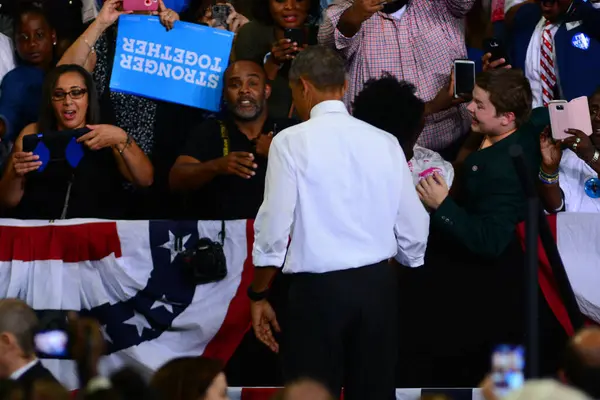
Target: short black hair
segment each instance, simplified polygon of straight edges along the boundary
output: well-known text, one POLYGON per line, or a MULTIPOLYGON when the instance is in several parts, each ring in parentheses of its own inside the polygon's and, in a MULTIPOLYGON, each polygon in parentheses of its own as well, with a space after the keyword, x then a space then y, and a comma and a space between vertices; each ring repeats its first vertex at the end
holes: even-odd
POLYGON ((86 86, 88 97, 88 107, 86 115, 86 124, 98 124, 100 121, 100 114, 99 97, 91 74, 81 66, 72 64, 67 64, 56 67, 47 74, 42 87, 42 99, 40 107, 40 117, 38 123, 39 131, 52 131, 57 129, 57 119, 53 106, 52 95, 59 78, 65 73, 74 72, 80 74, 83 78, 86 86))
MULTIPOLYGON (((274 26, 275 24, 274 20, 270 12, 270 6, 269 4, 270 0, 252 0, 252 7, 251 7, 253 19, 263 25, 270 26, 274 26)), ((316 25, 320 21, 321 15, 320 0, 302 0, 305 1, 311 1, 308 12, 307 25, 316 25)))
POLYGON ((255 60, 251 59, 238 59, 236 60, 231 62, 226 69, 224 73, 223 77, 226 78, 230 70, 237 64, 243 62, 247 62, 255 65, 261 72, 264 79, 265 83, 269 83, 267 82, 268 80, 263 65, 262 65, 255 60))
POLYGON ((399 80, 387 72, 380 78, 367 81, 362 90, 355 98, 353 104, 353 116, 391 134, 397 138, 403 149, 407 146, 412 146, 422 131, 425 103, 415 95, 416 91, 415 86, 408 82, 399 80))
POLYGON ((587 393, 591 398, 600 399, 600 365, 590 365, 585 359, 574 343, 570 342, 567 346, 563 356, 563 370, 565 377, 570 385, 578 389, 587 393))
POLYGON ((37 3, 28 1, 20 2, 16 7, 13 16, 13 33, 16 37, 19 26, 20 25, 22 16, 26 14, 33 14, 42 17, 46 22, 51 29, 54 29, 54 27, 46 9, 45 9, 37 3))

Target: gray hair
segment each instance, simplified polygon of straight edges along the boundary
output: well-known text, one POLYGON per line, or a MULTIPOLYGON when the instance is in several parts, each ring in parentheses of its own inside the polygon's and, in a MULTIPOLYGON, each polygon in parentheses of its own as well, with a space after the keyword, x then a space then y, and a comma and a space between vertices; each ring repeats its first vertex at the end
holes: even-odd
POLYGON ((35 332, 38 327, 38 319, 34 311, 24 302, 18 299, 2 299, 0 302, 0 333, 10 333, 14 335, 19 346, 25 355, 29 356, 34 354, 34 336, 35 332))
POLYGON ((302 77, 310 82, 319 90, 323 90, 344 87, 346 79, 345 62, 337 52, 330 48, 322 46, 310 46, 298 54, 293 61, 289 73, 289 81, 296 82, 302 77))

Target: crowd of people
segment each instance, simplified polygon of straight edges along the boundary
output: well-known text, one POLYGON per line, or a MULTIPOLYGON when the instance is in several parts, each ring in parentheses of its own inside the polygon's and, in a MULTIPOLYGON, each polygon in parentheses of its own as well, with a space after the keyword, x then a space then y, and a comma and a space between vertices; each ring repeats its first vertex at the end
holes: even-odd
MULTIPOLYGON (((230 61, 224 73, 222 110, 213 112, 110 90, 119 19, 124 13, 121 0, 103 0, 93 21, 84 21, 80 1, 16 0, 0 10, 0 201, 0 217, 49 220, 72 218, 219 220, 256 219, 254 252, 255 280, 248 290, 254 326, 225 370, 237 382, 256 373, 239 365, 258 354, 262 365, 278 366, 279 331, 289 332, 282 345, 285 383, 294 382, 278 398, 326 398, 338 394, 342 386, 353 388, 345 397, 384 399, 400 381, 415 386, 475 386, 487 372, 493 344, 524 342, 523 254, 515 229, 526 217, 525 196, 508 149, 520 145, 546 213, 600 211, 600 0, 507 0, 503 28, 495 35, 508 51, 501 60, 486 52, 485 39, 494 35, 487 0, 364 0, 321 2, 314 0, 254 0, 223 3, 231 10, 223 27, 211 15, 213 0, 191 0, 179 14, 161 0, 154 14, 168 32, 181 21, 229 30, 235 35, 230 61), (571 100, 584 96, 588 99, 592 133, 567 128, 564 140, 553 139, 548 108, 554 100, 571 100), (455 97, 453 61, 470 58, 478 64, 473 92, 455 97), (67 161, 50 164, 27 145, 40 133, 57 136, 52 151, 67 161), (59 140, 63 131, 76 132, 74 141, 59 140), (354 329, 358 318, 360 327, 378 326, 386 332, 354 329), (335 278, 326 283, 309 278, 322 274, 335 278), (309 307, 287 307, 291 304, 319 305, 320 314, 309 307), (350 286, 358 295, 350 301, 344 295, 350 286), (292 41, 285 32, 291 29, 301 33, 292 41), (397 321, 410 321, 412 327, 398 326, 397 321), (323 330, 305 324, 316 321, 323 330)), ((150 384, 160 399, 227 398, 222 365, 200 358, 172 360, 158 371, 150 384)), ((600 394, 596 355, 598 335, 593 329, 572 338, 561 379, 597 398, 600 394)), ((2 375, 16 380, 36 363, 25 328, 11 326, 17 312, 27 315, 26 305, 6 301, 0 308, 0 344, 23 362, 6 361, 2 375)), ((544 374, 556 374, 567 339, 548 308, 542 303, 542 367, 544 374)), ((83 382, 86 396, 103 391, 147 390, 118 386, 128 377, 101 380, 91 368, 83 382)), ((8 394, 25 389, 5 382, 8 394)))

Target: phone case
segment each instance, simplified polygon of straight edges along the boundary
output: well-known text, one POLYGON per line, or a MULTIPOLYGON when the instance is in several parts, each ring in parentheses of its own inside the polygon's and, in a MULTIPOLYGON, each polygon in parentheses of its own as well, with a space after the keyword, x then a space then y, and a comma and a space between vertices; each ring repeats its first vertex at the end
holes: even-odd
POLYGON ((569 102, 562 100, 554 101, 550 102, 548 106, 550 115, 552 133, 552 137, 556 140, 562 140, 572 136, 565 132, 566 129, 577 129, 589 136, 592 132, 591 119, 589 113, 589 107, 587 97, 583 96, 572 100, 569 102))
POLYGON ((470 95, 475 85, 475 62, 468 60, 455 60, 453 65, 454 75, 454 97, 457 98, 462 94, 466 94, 470 95), (470 73, 470 77, 472 77, 472 81, 467 82, 461 81, 461 74, 457 72, 457 65, 460 64, 465 65, 469 65, 472 69, 472 73, 470 73))
POLYGON ((123 11, 158 11, 158 0, 123 0, 123 11))

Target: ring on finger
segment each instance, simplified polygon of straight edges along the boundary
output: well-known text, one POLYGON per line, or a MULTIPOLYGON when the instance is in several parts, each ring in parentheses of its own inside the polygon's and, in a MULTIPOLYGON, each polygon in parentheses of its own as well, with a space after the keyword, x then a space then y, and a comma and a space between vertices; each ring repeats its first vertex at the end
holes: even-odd
POLYGON ((575 142, 578 144, 581 142, 581 138, 578 137, 578 139, 577 137, 575 142))
POLYGON ((577 149, 578 143, 576 142, 574 143, 573 143, 572 147, 575 152, 577 149))

